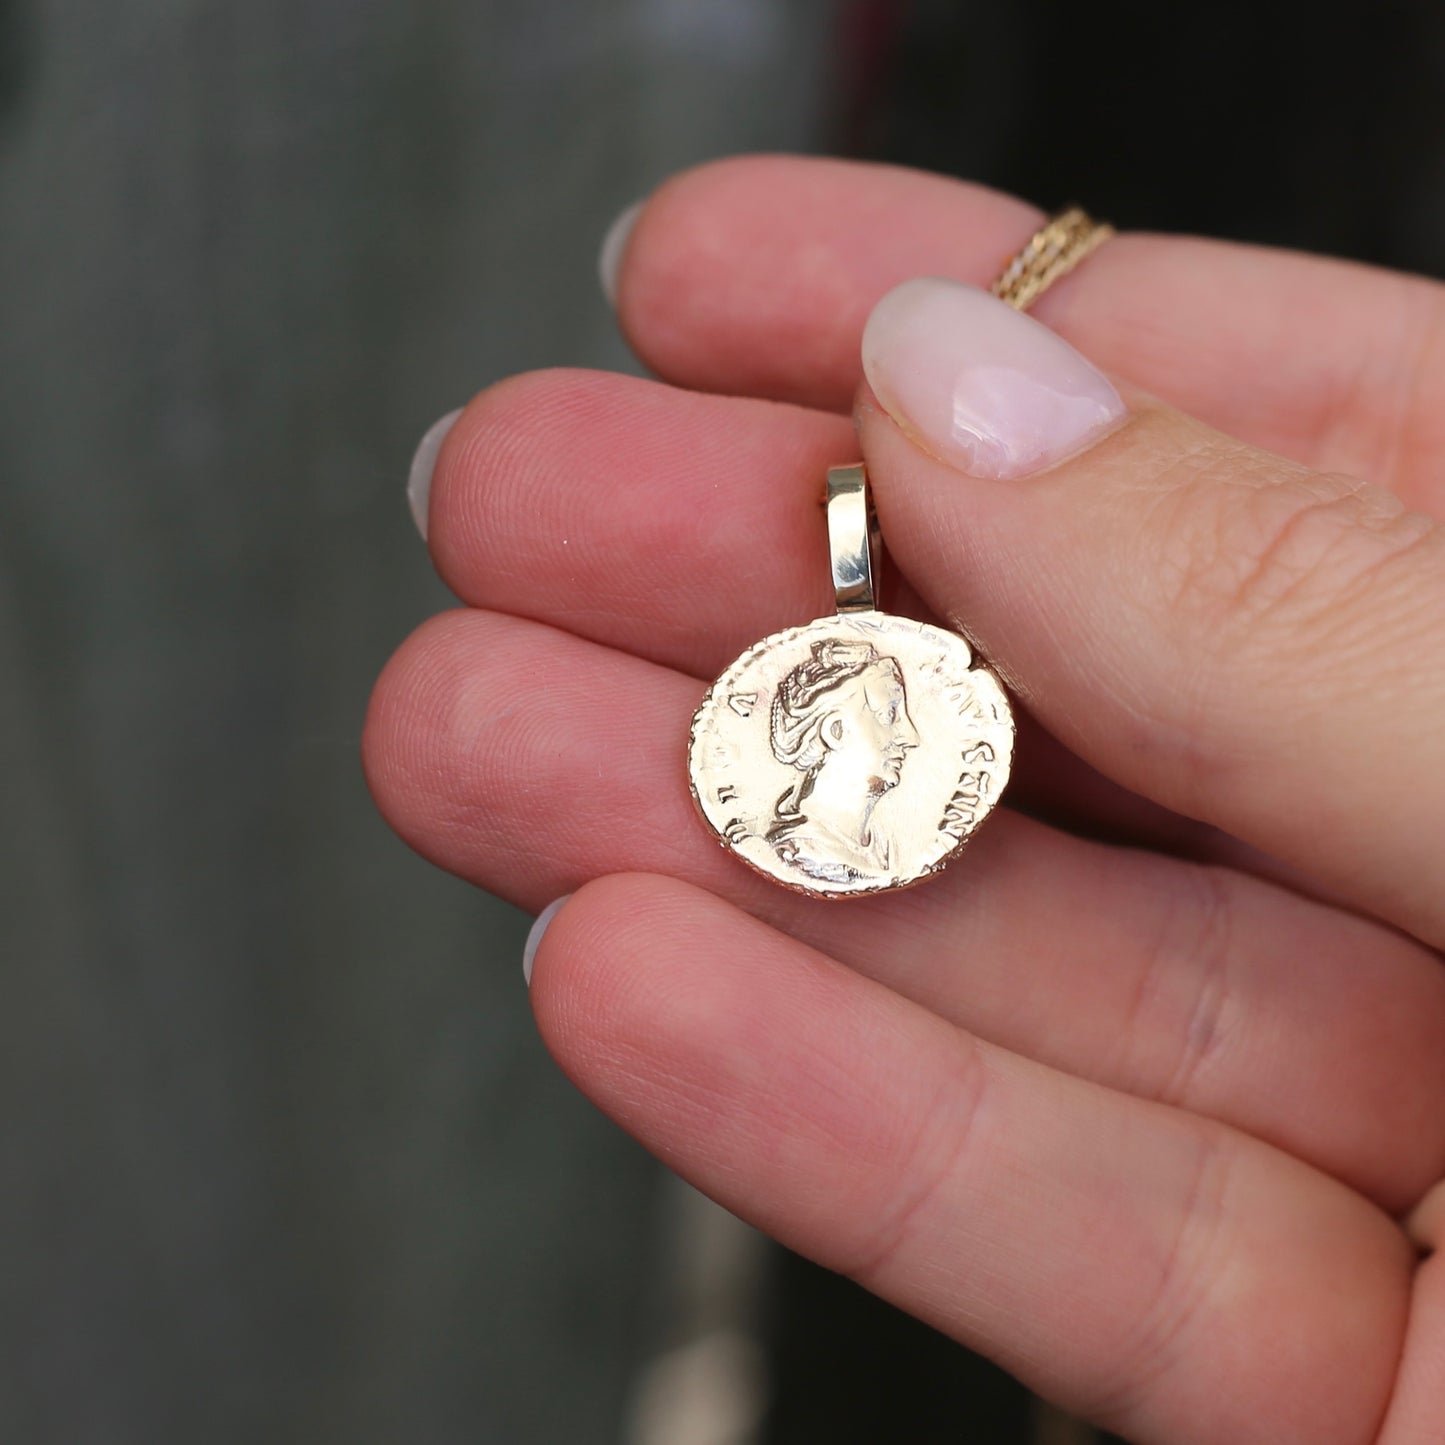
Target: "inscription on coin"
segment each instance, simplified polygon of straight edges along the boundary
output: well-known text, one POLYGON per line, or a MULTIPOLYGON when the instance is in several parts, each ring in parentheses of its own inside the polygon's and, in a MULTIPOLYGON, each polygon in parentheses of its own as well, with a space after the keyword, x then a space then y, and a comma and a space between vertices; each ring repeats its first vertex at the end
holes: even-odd
POLYGON ((995 804, 1007 780, 1015 732, 1011 710, 998 679, 974 659, 965 640, 942 629, 876 612, 840 614, 770 636, 748 650, 713 684, 693 720, 689 756, 692 793, 710 828, 747 863, 785 885, 825 898, 870 893, 915 883, 944 867, 995 804))

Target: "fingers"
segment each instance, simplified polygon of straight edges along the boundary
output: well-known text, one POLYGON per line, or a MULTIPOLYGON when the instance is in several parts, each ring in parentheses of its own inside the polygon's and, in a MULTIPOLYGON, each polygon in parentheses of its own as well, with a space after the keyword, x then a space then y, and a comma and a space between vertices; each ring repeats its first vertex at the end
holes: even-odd
MULTIPOLYGON (((1445 292, 1434 282, 1310 256, 1180 237, 1125 234, 1111 241, 1037 303, 1035 314, 1102 365, 1232 435, 1322 469, 1347 470, 1395 487, 1413 505, 1429 507, 1445 500, 1436 465, 1445 413, 1445 292)), ((888 288, 914 276, 943 276, 986 286, 1038 225, 1042 215, 1030 205, 980 186, 892 167, 789 157, 753 157, 713 163, 674 177, 648 199, 627 248, 619 283, 619 321, 638 354, 661 375, 684 386, 846 409, 859 378, 858 345, 867 313, 888 288)))
MULTIPOLYGON (((822 499, 826 469, 858 452, 854 429, 843 418, 775 403, 694 394, 635 378, 584 371, 547 371, 515 377, 482 393, 463 411, 438 458, 431 490, 428 539, 438 570, 457 595, 470 604, 533 618, 696 676, 711 678, 761 636, 833 610, 822 499)), ((1072 825, 1235 862, 1239 849, 1103 780, 1026 723, 1012 796, 1072 825)), ((884 604, 891 610, 926 616, 895 569, 884 569, 884 604)), ((1250 858, 1251 870, 1269 870, 1270 860, 1250 858)))
POLYGON ((1436 781, 1445 762, 1439 719, 1445 706, 1445 530, 1376 487, 1309 471, 1248 448, 1143 398, 1130 415, 1103 377, 1044 328, 972 288, 920 281, 892 292, 870 320, 864 354, 876 401, 865 399, 859 419, 884 531, 892 551, 931 607, 972 633, 1042 721, 1067 746, 1129 789, 1221 828, 1311 873, 1340 894, 1434 943, 1445 943, 1445 897, 1438 862, 1445 844, 1445 815, 1436 781))
POLYGON ((466 602, 539 619, 692 674, 711 677, 761 635, 833 610, 823 505, 826 468, 857 457, 857 437, 847 419, 774 403, 692 394, 653 382, 599 372, 551 371, 522 375, 485 391, 465 409, 439 457, 432 485, 428 542, 442 579, 466 602))
POLYGON ((542 940, 533 971, 533 1003, 544 1039, 565 1070, 591 1098, 678 1172, 769 1233, 996 1359, 1042 1392, 1136 1439, 1217 1445, 1295 1439, 1347 1445, 1372 1437, 1388 1401, 1405 1322, 1412 1256, 1398 1228, 1352 1192, 1234 1131, 1083 1083, 983 1043, 714 898, 675 881, 631 876, 591 884, 561 909, 542 940))
POLYGON ((687 726, 703 686, 677 674, 516 618, 459 611, 429 622, 402 649, 379 682, 366 733, 367 772, 383 812, 402 836, 437 863, 532 910, 606 872, 666 871, 717 893, 989 1039, 1103 1083, 1224 1118, 1309 1159, 1401 1211, 1445 1170, 1445 974, 1428 954, 1391 932, 1236 874, 1072 839, 1006 811, 995 814, 954 868, 925 886, 890 896, 822 905, 771 885, 721 851, 694 813, 683 772, 687 726))

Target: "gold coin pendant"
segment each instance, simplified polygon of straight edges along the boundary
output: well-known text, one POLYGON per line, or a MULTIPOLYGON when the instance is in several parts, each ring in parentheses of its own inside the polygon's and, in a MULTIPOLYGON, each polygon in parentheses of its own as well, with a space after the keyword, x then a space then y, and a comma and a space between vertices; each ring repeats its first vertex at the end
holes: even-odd
POLYGON ((954 858, 999 799, 1009 775, 1016 732, 1010 704, 1000 681, 960 635, 939 627, 877 611, 872 605, 872 541, 861 467, 830 473, 829 527, 839 614, 772 634, 748 649, 713 683, 693 719, 688 750, 691 792, 708 827, 741 860, 785 887, 823 898, 863 895, 910 886, 938 872, 954 858))

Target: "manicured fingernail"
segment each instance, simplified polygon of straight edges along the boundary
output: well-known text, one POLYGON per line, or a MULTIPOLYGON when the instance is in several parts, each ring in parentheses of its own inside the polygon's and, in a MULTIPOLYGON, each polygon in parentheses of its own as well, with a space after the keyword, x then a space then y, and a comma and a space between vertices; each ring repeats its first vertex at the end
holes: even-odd
POLYGON ((554 918, 572 895, 568 894, 561 897, 546 906, 535 920, 524 945, 522 968, 526 985, 530 987, 534 960, 544 934, 554 918))
POLYGON ((1001 480, 1026 476, 1075 453, 1124 417, 1126 406, 1105 376, 1051 330, 980 289, 943 279, 916 279, 896 287, 876 305, 866 325, 862 345, 863 368, 873 392, 894 421, 924 449, 970 475, 1001 480))
POLYGON ((645 199, 633 203, 623 210, 610 225, 604 237, 598 259, 599 276, 603 292, 611 306, 616 307, 618 278, 628 242, 645 203, 645 199))
POLYGON ((427 538, 429 500, 434 470, 444 440, 462 413, 459 409, 441 418, 425 433, 416 450, 410 468, 407 486, 407 497, 413 519, 423 539, 427 538))

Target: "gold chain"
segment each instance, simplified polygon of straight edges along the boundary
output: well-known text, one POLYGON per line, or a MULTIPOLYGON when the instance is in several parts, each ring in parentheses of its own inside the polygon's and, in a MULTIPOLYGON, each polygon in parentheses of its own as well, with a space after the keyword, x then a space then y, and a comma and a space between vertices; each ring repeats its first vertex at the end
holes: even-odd
POLYGON ((1021 311, 1027 310, 1050 285, 1071 271, 1100 245, 1117 233, 1112 225, 1092 220, 1083 209, 1075 206, 1060 212, 1050 219, 1009 262, 991 288, 992 294, 1021 311))

